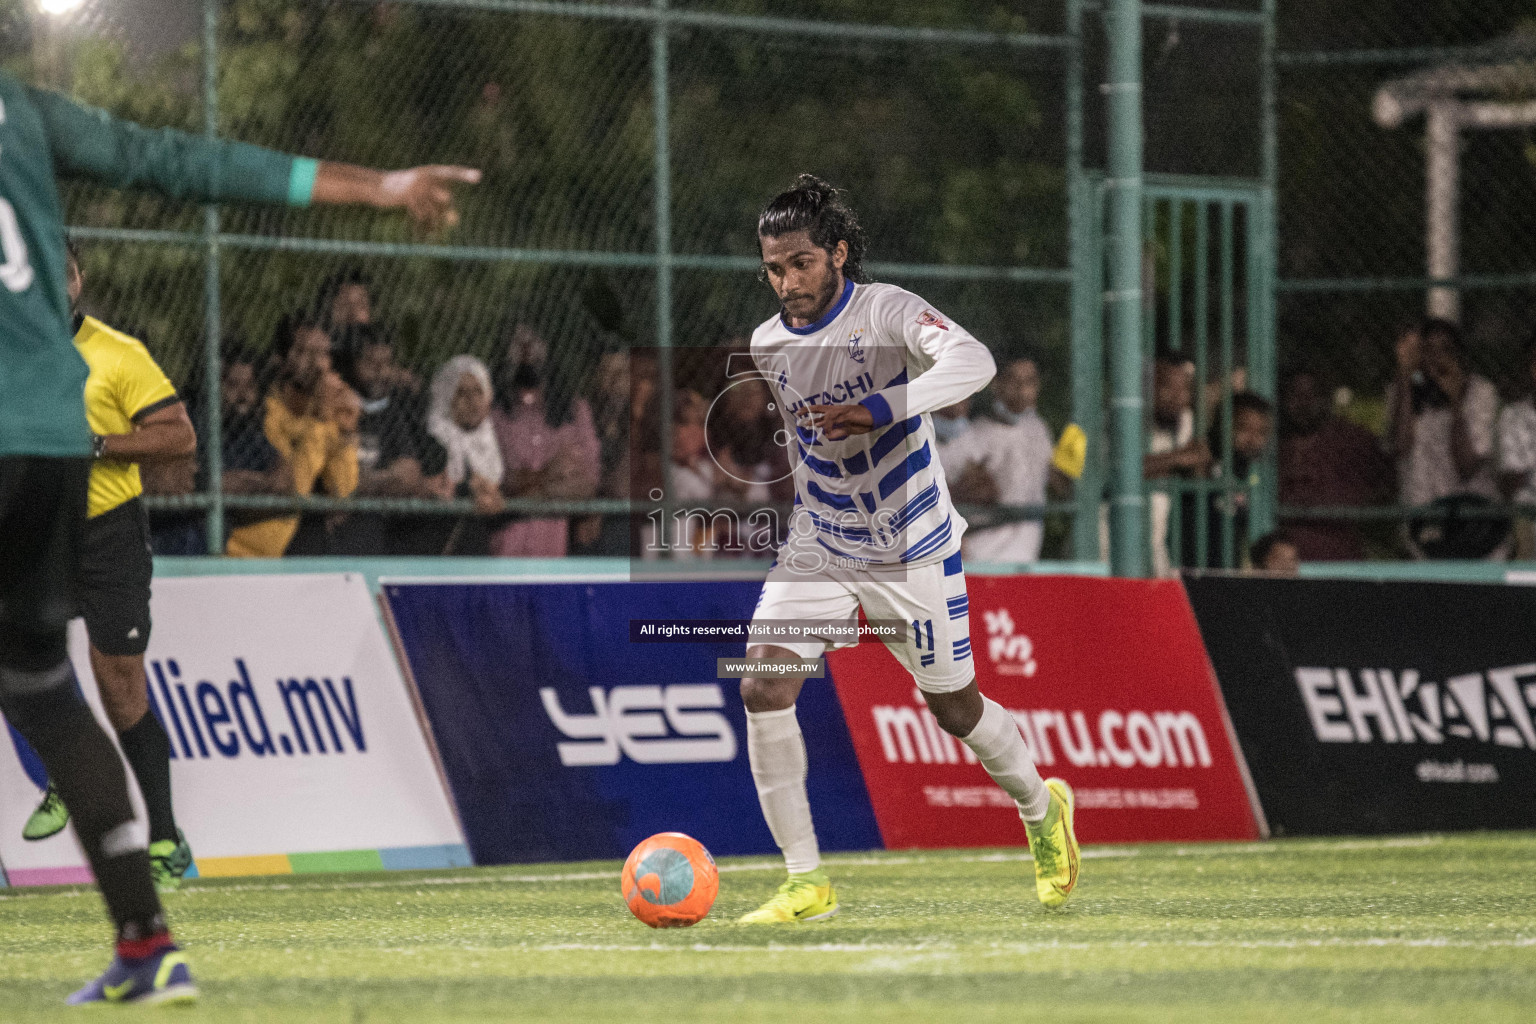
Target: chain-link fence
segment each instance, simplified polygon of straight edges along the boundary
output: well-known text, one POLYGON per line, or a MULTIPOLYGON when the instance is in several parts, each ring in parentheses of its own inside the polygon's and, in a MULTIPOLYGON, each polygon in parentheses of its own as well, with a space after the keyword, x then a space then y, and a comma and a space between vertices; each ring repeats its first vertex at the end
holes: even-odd
MULTIPOLYGON (((462 225, 442 237, 415 238, 403 219, 360 210, 199 209, 133 193, 70 185, 65 202, 86 278, 84 310, 143 338, 194 410, 205 449, 200 468, 147 474, 162 550, 216 550, 277 507, 309 510, 288 551, 464 550, 461 516, 474 507, 468 495, 444 501, 430 438, 434 373, 452 355, 475 355, 489 371, 498 416, 515 419, 514 395, 536 390, 544 424, 507 429, 500 526, 528 522, 532 513, 618 512, 631 499, 630 454, 672 448, 660 426, 691 389, 709 398, 724 384, 719 352, 740 345, 776 304, 757 276, 755 217, 765 200, 808 170, 847 188, 870 236, 873 274, 915 290, 985 340, 999 356, 1032 354, 1045 376, 1041 412, 1059 430, 1071 415, 1069 198, 1081 106, 1080 41, 1060 0, 1013 4, 931 2, 880 9, 857 3, 655 2, 610 3, 429 0, 411 3, 274 0, 88 0, 66 15, 40 18, 25 76, 149 125, 203 131, 330 159, 383 167, 452 162, 481 167, 484 182, 461 196, 462 225), (320 330, 333 368, 361 395, 364 425, 387 398, 413 425, 360 444, 361 472, 296 488, 275 478, 256 422, 320 330), (434 529, 381 528, 362 513, 390 510, 439 521, 434 529), (630 399, 660 382, 650 417, 630 399), (352 539, 339 513, 368 527, 352 539), (404 457, 420 472, 385 472, 404 457)), ((572 520, 571 535, 525 553, 629 552, 616 531, 572 520)), ((1056 553, 1066 551, 1066 505, 1051 532, 1056 553)))
MULTIPOLYGON (((1305 465, 1282 466, 1281 494, 1298 529, 1315 531, 1321 506, 1336 506, 1337 518, 1326 527, 1352 550, 1386 557, 1410 552, 1471 556, 1509 550, 1507 513, 1494 506, 1532 498, 1516 470, 1527 460, 1519 434, 1500 427, 1499 406, 1510 409, 1529 396, 1533 384, 1528 347, 1535 324, 1536 222, 1532 197, 1536 112, 1536 6, 1525 0, 1329 3, 1318 0, 1285 0, 1279 8, 1279 238, 1278 329, 1282 358, 1303 377, 1295 390, 1302 415, 1289 451, 1298 455, 1315 449, 1311 394, 1337 391, 1337 411, 1370 431, 1389 464, 1352 471, 1371 485, 1351 488, 1308 472, 1305 465), (1467 357, 1460 371, 1434 365, 1433 338, 1416 357, 1411 325, 1427 314, 1459 322, 1467 357), (1438 512, 1423 516, 1424 502, 1438 502, 1438 512), (1417 438, 1400 427, 1422 424, 1417 438)), ((1341 431, 1329 428, 1361 460, 1367 451, 1341 431)))
MULTIPOLYGON (((200 210, 143 196, 72 185, 66 199, 88 278, 87 308, 144 337, 199 414, 207 454, 196 478, 153 473, 159 522, 189 549, 222 550, 227 535, 278 507, 310 510, 293 550, 376 550, 378 523, 358 513, 407 510, 438 525, 404 547, 439 551, 475 505, 435 491, 429 421, 433 374, 455 354, 480 358, 504 418, 520 377, 546 406, 545 428, 508 431, 500 524, 560 514, 568 551, 623 553, 620 527, 581 516, 634 510, 634 454, 659 455, 669 475, 676 408, 723 388, 722 361, 776 305, 757 275, 755 216, 764 201, 806 169, 847 187, 871 237, 874 276, 915 289, 1005 356, 1031 354, 1043 373, 1041 411, 1054 430, 1075 419, 1091 434, 1089 466, 1074 503, 1049 506, 1046 555, 1096 557, 1105 460, 1102 214, 1090 168, 1105 166, 1104 11, 1097 2, 933 0, 881 7, 841 0, 635 0, 616 4, 543 0, 328 0, 87 0, 69 15, 40 22, 26 74, 129 117, 372 166, 458 161, 484 168, 485 182, 463 195, 463 224, 441 237, 415 237, 402 219, 364 210, 200 210), (259 413, 284 365, 283 350, 316 329, 326 332, 334 367, 362 394, 365 419, 388 392, 397 395, 415 432, 360 445, 362 470, 342 507, 322 479, 308 498, 260 480, 259 432, 232 417, 209 367, 248 365, 259 413), (373 523, 350 541, 335 514, 373 523), (380 473, 406 451, 421 472, 380 473), (632 399, 656 384, 648 416, 632 399)), ((1524 389, 1533 225, 1521 199, 1529 174, 1527 1, 1333 4, 1311 0, 1211 0, 1200 7, 1142 4, 1146 199, 1145 350, 1187 356, 1193 436, 1217 442, 1208 464, 1151 485, 1173 499, 1172 558, 1233 565, 1269 514, 1287 468, 1267 454, 1232 464, 1233 394, 1244 388, 1275 399, 1280 359, 1350 391, 1346 415, 1384 434, 1396 327, 1432 307, 1460 315, 1475 369, 1513 395, 1524 389), (1461 104, 1449 229, 1427 189, 1428 121, 1449 96, 1461 104), (1234 521, 1238 492, 1261 510, 1249 526, 1234 521)), ((1402 553, 1390 479, 1371 500, 1366 552, 1402 553)))

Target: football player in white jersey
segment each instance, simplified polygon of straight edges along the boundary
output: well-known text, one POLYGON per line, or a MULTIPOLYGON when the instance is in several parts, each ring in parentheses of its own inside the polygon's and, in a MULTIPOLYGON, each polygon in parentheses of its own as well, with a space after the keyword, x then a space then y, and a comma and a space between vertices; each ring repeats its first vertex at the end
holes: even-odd
MULTIPOLYGON (((966 587, 959 554, 965 520, 952 509, 929 414, 983 388, 996 372, 992 356, 980 342, 918 296, 892 285, 868 283, 862 269, 865 245, 862 229, 836 189, 812 175, 801 175, 793 187, 771 200, 758 220, 763 273, 781 301, 781 312, 755 330, 750 347, 758 374, 768 382, 786 424, 797 495, 789 533, 765 581, 753 622, 761 630, 789 619, 812 630, 797 641, 750 642, 746 657, 766 661, 813 659, 853 641, 845 632, 862 608, 867 618, 901 626, 885 643, 915 680, 938 724, 966 744, 1019 808, 1034 857, 1038 898, 1048 907, 1060 906, 1076 884, 1078 865, 1071 789, 1061 779, 1041 780, 1011 713, 979 692, 971 658, 966 587)), ((822 865, 806 792, 807 754, 794 706, 806 676, 771 672, 742 679, 750 764, 767 824, 785 856, 789 877, 774 896, 741 922, 767 924, 825 919, 838 912, 837 898, 822 865)))

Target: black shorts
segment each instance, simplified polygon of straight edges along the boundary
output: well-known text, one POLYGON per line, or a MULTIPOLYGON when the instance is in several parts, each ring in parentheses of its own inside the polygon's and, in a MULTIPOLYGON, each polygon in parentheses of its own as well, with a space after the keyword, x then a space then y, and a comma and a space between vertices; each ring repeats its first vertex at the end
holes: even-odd
POLYGON ((69 619, 77 613, 74 590, 85 515, 90 459, 0 455, 0 636, 4 641, 0 665, 34 672, 51 667, 64 655, 64 633, 69 619))
POLYGON ((141 655, 146 650, 151 629, 150 606, 152 563, 147 513, 141 500, 135 498, 85 522, 76 589, 80 615, 84 618, 90 643, 106 655, 141 655))

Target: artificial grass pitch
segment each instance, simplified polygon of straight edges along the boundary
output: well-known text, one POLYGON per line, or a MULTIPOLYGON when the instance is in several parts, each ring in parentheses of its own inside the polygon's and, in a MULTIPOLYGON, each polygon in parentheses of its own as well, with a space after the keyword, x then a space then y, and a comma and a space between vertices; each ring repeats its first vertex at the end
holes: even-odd
MULTIPOLYGON (((448 1021, 784 1022, 1199 1021, 1530 1021, 1536 1002, 1536 834, 1506 833, 1448 837, 1278 841, 1263 844, 1089 848, 1078 892, 1064 910, 1049 913, 1036 904, 1023 850, 829 856, 843 911, 829 923, 746 929, 731 922, 772 893, 782 869, 764 859, 723 861, 719 901, 708 919, 689 930, 653 931, 631 918, 618 892, 618 863, 193 881, 166 902, 204 997, 194 1010, 129 1008, 103 1013, 106 1019, 317 1022, 448 1021)), ((107 927, 92 889, 0 890, 0 1022, 79 1020, 61 1001, 107 964, 107 927)))

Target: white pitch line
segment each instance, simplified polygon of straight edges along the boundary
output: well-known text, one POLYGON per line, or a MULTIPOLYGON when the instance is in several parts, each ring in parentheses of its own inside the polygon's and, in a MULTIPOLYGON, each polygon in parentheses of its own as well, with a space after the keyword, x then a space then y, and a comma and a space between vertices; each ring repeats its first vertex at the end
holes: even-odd
MULTIPOLYGON (((1536 937, 1523 936, 1509 939, 1467 941, 1441 937, 1410 938, 1394 937, 1369 937, 1357 939, 1263 940, 1230 941, 1220 940, 1156 940, 1083 942, 993 943, 982 945, 963 945, 950 942, 909 944, 821 942, 802 945, 777 943, 757 945, 698 942, 680 945, 570 942, 487 947, 454 947, 457 951, 493 953, 520 952, 624 952, 756 954, 771 953, 887 953, 949 955, 959 954, 992 956, 1061 951, 1085 951, 1111 949, 1220 948, 1259 949, 1358 948, 1536 948, 1536 937)), ((407 952, 419 949, 410 946, 399 951, 407 952)))
MULTIPOLYGON (((601 872, 580 872, 548 874, 464 875, 418 878, 390 878, 366 881, 302 884, 282 882, 209 886, 193 886, 179 890, 188 893, 212 894, 217 892, 401 888, 425 885, 529 884, 616 880, 621 872, 616 870, 601 872)), ((829 856, 826 862, 833 867, 872 867, 945 863, 989 863, 1030 862, 1033 858, 1026 852, 955 856, 904 856, 884 857, 836 855, 829 856)), ((722 873, 784 870, 783 861, 752 861, 719 865, 718 870, 722 873)), ((1083 859, 1138 856, 1138 850, 1122 848, 1091 848, 1082 852, 1083 859)))
MULTIPOLYGON (((296 883, 286 882, 252 883, 212 886, 192 885, 179 891, 190 894, 205 895, 224 892, 311 890, 347 890, 472 885, 562 883, 613 880, 619 875, 618 870, 536 874, 459 875, 424 877, 393 877, 367 881, 296 883)), ((1090 847, 1081 852, 1084 859, 1132 858, 1148 853, 1185 857, 1218 857, 1232 855, 1262 855, 1290 852, 1313 853, 1423 847, 1444 843, 1444 836, 1425 836, 1335 841, 1323 840, 1167 847, 1151 844, 1144 847, 1090 847)), ((825 859, 833 867, 873 867, 949 863, 1001 863, 1028 862, 1033 858, 1025 851, 962 855, 913 854, 889 856, 834 854, 825 859)), ((719 865, 721 873, 783 870, 782 861, 768 860, 719 865)), ((39 898, 46 895, 80 895, 92 893, 92 887, 74 886, 61 893, 33 893, 12 889, 0 891, 0 900, 39 898)))
POLYGON ((1277 841, 1238 845, 1202 846, 1184 846, 1167 848, 1161 851, 1177 856, 1214 856, 1289 853, 1307 853, 1429 847, 1445 842, 1446 836, 1429 835, 1425 836, 1369 838, 1337 841, 1321 839, 1301 841, 1277 841))

